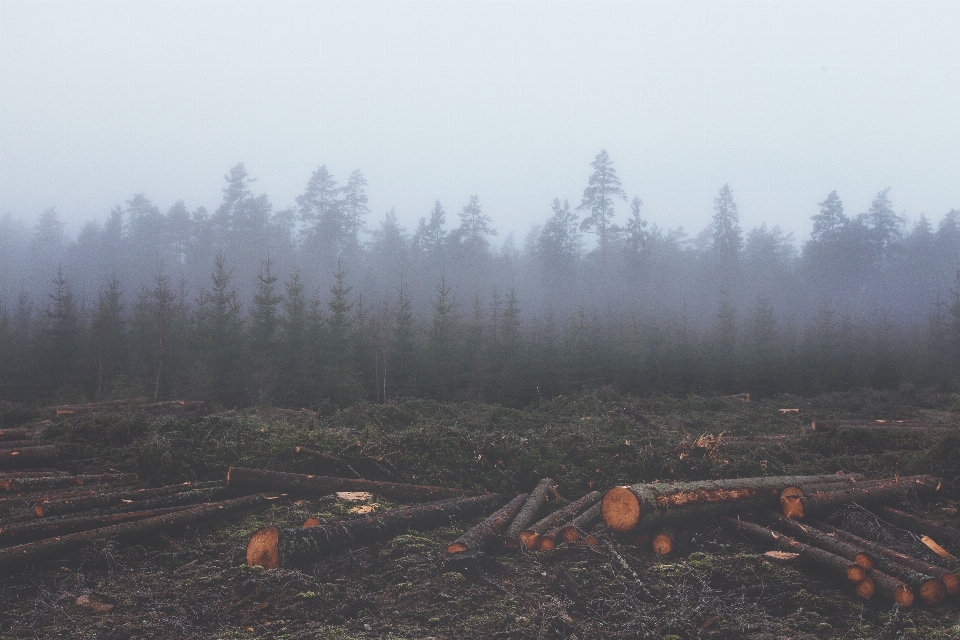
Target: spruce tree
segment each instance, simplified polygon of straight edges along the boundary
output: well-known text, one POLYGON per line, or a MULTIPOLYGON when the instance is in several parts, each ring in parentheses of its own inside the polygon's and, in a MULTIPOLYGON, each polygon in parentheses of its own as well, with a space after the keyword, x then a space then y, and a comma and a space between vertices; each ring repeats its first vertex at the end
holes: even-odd
POLYGON ((598 247, 602 257, 605 257, 610 237, 611 220, 615 214, 614 199, 619 197, 626 202, 627 198, 612 162, 606 150, 602 149, 591 164, 594 170, 588 180, 588 185, 584 190, 581 203, 576 209, 590 212, 581 223, 581 229, 585 231, 592 231, 598 235, 598 247))
POLYGON ((262 264, 257 280, 257 288, 250 320, 249 339, 252 365, 251 382, 257 403, 261 406, 269 405, 274 395, 276 383, 276 367, 280 320, 279 307, 283 300, 283 296, 277 294, 275 290, 277 278, 272 272, 272 264, 269 257, 262 264))
POLYGON ((91 325, 91 338, 94 361, 94 373, 96 380, 96 399, 103 399, 109 396, 112 388, 124 371, 127 337, 125 333, 124 309, 119 278, 114 273, 100 290, 91 325))

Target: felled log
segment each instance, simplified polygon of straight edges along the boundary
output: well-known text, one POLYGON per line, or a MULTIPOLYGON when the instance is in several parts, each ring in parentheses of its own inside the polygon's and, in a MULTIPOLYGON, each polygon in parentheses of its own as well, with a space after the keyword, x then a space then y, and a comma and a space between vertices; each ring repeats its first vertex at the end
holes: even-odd
POLYGON ((336 491, 366 491, 388 498, 400 501, 418 502, 466 496, 468 492, 460 489, 422 485, 417 485, 288 473, 238 467, 230 467, 227 476, 227 486, 232 488, 247 489, 258 491, 277 491, 310 496, 326 495, 336 491))
POLYGON ((903 607, 910 607, 915 601, 915 592, 911 587, 903 582, 876 569, 872 569, 868 578, 872 581, 875 590, 884 600, 893 602, 903 607))
POLYGON ((18 507, 29 507, 31 511, 31 517, 35 517, 32 513, 34 504, 39 501, 94 495, 98 490, 92 486, 71 486, 64 488, 40 491, 33 491, 20 494, 0 496, 0 510, 14 509, 18 507))
POLYGON ((902 433, 923 433, 927 431, 958 431, 952 427, 916 421, 889 421, 881 420, 871 421, 842 420, 838 421, 813 421, 810 428, 816 432, 831 432, 842 428, 883 431, 902 433))
POLYGON ((446 551, 447 555, 451 555, 467 551, 480 551, 489 546, 496 540, 500 538, 516 515, 523 506, 530 494, 520 494, 510 502, 465 533, 447 547, 446 551))
POLYGON ((141 404, 138 408, 149 413, 158 413, 168 411, 182 412, 186 411, 201 412, 206 410, 206 405, 204 401, 191 401, 180 400, 176 401, 169 401, 141 404))
POLYGON ((120 407, 147 402, 149 398, 135 398, 131 399, 122 399, 92 403, 73 405, 64 405, 49 407, 48 409, 54 417, 64 415, 75 415, 100 412, 103 411, 115 410, 120 407))
POLYGON ((503 542, 507 547, 514 548, 518 546, 520 533, 536 520, 537 515, 550 496, 556 485, 555 481, 551 478, 543 478, 529 495, 523 506, 508 528, 503 537, 503 542))
POLYGON ((604 495, 601 510, 603 520, 610 529, 616 532, 630 531, 642 521, 647 525, 707 517, 743 510, 776 506, 781 491, 787 486, 803 483, 848 481, 855 474, 835 475, 813 476, 781 476, 663 484, 649 484, 643 483, 612 488, 604 495))
POLYGON ((852 561, 868 570, 873 568, 875 564, 874 555, 861 546, 842 541, 819 530, 809 525, 792 520, 774 512, 772 516, 776 525, 786 533, 795 537, 804 542, 823 549, 852 561))
POLYGON ((28 435, 25 428, 14 428, 12 429, 0 429, 0 441, 21 440, 28 440, 28 435))
POLYGON ((870 551, 878 559, 877 568, 886 573, 908 584, 919 593, 922 599, 929 604, 935 604, 943 600, 946 595, 960 593, 960 577, 955 573, 858 536, 818 521, 816 527, 840 539, 870 551), (905 573, 897 567, 902 567, 911 573, 905 573))
POLYGON ((65 477, 74 475, 67 471, 57 470, 12 470, 8 471, 0 471, 0 479, 9 480, 9 479, 30 478, 65 477))
POLYGON ((119 484, 137 481, 137 474, 118 474, 92 474, 32 477, 10 477, 0 479, 0 489, 7 491, 15 491, 20 492, 50 489, 73 486, 78 486, 98 484, 119 484))
POLYGON ((676 535, 673 529, 668 527, 664 527, 657 530, 653 536, 651 542, 651 546, 654 552, 658 555, 666 555, 672 552, 675 546, 676 540, 676 535))
POLYGON ((36 520, 0 526, 0 542, 20 544, 50 537, 70 534, 125 522, 145 519, 194 508, 194 505, 127 512, 54 520, 36 520))
POLYGON ((164 487, 102 493, 79 497, 39 501, 34 506, 34 512, 37 517, 48 517, 78 512, 91 509, 110 507, 122 504, 135 504, 134 508, 156 508, 216 500, 227 492, 219 482, 206 482, 204 483, 186 483, 164 487))
POLYGON ((757 436, 750 438, 743 437, 725 438, 721 438, 719 446, 725 449, 736 449, 753 448, 765 446, 770 446, 783 445, 797 440, 797 436, 783 435, 778 435, 774 436, 757 436))
POLYGON ((601 499, 603 494, 598 491, 594 491, 568 504, 521 531, 519 538, 521 543, 528 549, 549 550, 555 548, 555 539, 545 534, 572 519, 581 512, 601 499))
POLYGON ((257 494, 220 502, 196 506, 192 508, 156 517, 113 525, 15 546, 0 550, 0 570, 8 572, 37 560, 49 558, 75 551, 96 540, 111 539, 142 538, 147 535, 168 529, 191 524, 260 506, 266 503, 266 498, 261 494, 257 494))
POLYGON ((894 478, 876 482, 852 483, 837 491, 825 490, 806 492, 800 483, 801 495, 790 495, 781 499, 781 509, 785 517, 796 519, 802 519, 826 513, 844 505, 854 502, 863 505, 870 505, 898 498, 911 489, 921 491, 933 491, 939 488, 940 484, 939 480, 932 476, 913 476, 902 478, 894 478))
POLYGON ((340 472, 345 474, 343 477, 362 479, 362 476, 358 473, 345 461, 337 457, 305 447, 297 446, 295 452, 311 456, 328 464, 340 472))
POLYGON ((58 448, 54 445, 40 445, 38 446, 31 446, 0 449, 0 468, 37 467, 56 460, 58 456, 58 448))
POLYGON ((425 530, 449 524, 455 519, 473 517, 486 513, 502 500, 498 494, 487 494, 480 496, 455 498, 408 507, 388 510, 360 518, 331 520, 309 528, 280 529, 274 526, 263 528, 252 535, 247 545, 246 560, 248 565, 269 568, 291 568, 307 566, 325 556, 350 547, 388 540, 409 530, 425 530))
MULTIPOLYGON (((781 508, 784 513, 791 512, 802 513, 802 504, 798 502, 800 497, 810 494, 823 493, 846 490, 850 486, 843 483, 831 482, 787 486, 781 491, 780 498, 781 508)), ((906 476, 899 478, 891 478, 876 480, 859 480, 856 484, 857 489, 867 489, 873 487, 887 486, 887 484, 904 481, 909 482, 917 481, 924 482, 932 481, 934 476, 924 475, 918 476, 906 476)))
POLYGON ((802 560, 834 576, 855 584, 861 582, 867 575, 867 570, 852 561, 824 550, 801 542, 791 537, 756 524, 728 517, 721 517, 720 521, 721 525, 728 529, 736 531, 755 542, 765 546, 771 545, 781 551, 799 554, 802 560))
POLYGON ((947 540, 956 545, 960 545, 960 528, 942 524, 930 519, 917 516, 898 509, 886 506, 881 506, 876 509, 881 514, 898 523, 911 529, 930 536, 934 536, 941 540, 947 540))
POLYGON ((574 542, 586 535, 589 530, 601 519, 601 503, 598 502, 591 507, 560 528, 557 539, 564 542, 574 542))

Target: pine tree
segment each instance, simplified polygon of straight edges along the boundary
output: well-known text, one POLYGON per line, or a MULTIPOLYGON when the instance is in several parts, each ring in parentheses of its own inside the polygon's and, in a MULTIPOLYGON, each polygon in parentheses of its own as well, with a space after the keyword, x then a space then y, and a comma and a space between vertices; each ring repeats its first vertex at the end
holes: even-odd
POLYGON ((428 337, 429 377, 429 389, 436 398, 443 400, 448 399, 459 386, 461 363, 457 340, 459 328, 459 320, 456 301, 450 288, 446 283, 445 274, 441 273, 437 289, 437 297, 433 305, 433 316, 428 337))
POLYGON ((322 165, 312 175, 306 186, 304 193, 296 198, 299 218, 305 227, 303 233, 306 242, 321 252, 327 251, 342 240, 340 189, 337 182, 329 172, 326 165, 322 165))
POLYGON ((320 377, 314 376, 308 363, 316 361, 311 355, 316 355, 311 348, 317 343, 310 340, 310 324, 308 308, 299 272, 295 271, 285 283, 285 294, 282 300, 283 313, 279 323, 278 350, 278 381, 279 393, 286 405, 300 407, 310 403, 310 390, 319 387, 320 377))
POLYGON ((811 235, 811 240, 815 242, 834 240, 842 229, 849 221, 844 213, 842 201, 839 199, 836 189, 828 195, 826 199, 818 204, 820 208, 819 213, 811 217, 813 224, 811 235))
POLYGON ((334 276, 334 283, 330 289, 331 298, 327 304, 329 315, 326 321, 325 351, 327 359, 326 376, 328 396, 335 404, 342 405, 356 400, 360 396, 354 334, 355 319, 350 314, 356 303, 348 299, 352 288, 346 285, 346 272, 342 264, 338 262, 338 268, 334 276))
POLYGON ((489 245, 486 236, 490 235, 494 236, 498 234, 490 225, 492 220, 488 215, 483 214, 479 197, 471 194, 470 200, 458 215, 461 220, 461 225, 455 232, 455 237, 465 247, 474 251, 486 250, 489 245))
POLYGON ((561 201, 556 197, 551 205, 553 214, 543 226, 538 236, 536 244, 536 252, 545 269, 545 273, 553 279, 559 278, 566 272, 570 271, 579 257, 581 238, 578 227, 578 215, 571 210, 569 201, 561 201))
POLYGON ((590 215, 583 219, 581 223, 581 229, 585 231, 593 230, 598 236, 598 243, 601 256, 605 256, 610 236, 611 221, 615 213, 614 206, 614 198, 618 197, 626 201, 627 197, 623 189, 622 184, 605 149, 602 149, 591 164, 594 170, 588 180, 588 185, 584 190, 581 204, 576 209, 589 211, 590 215))
POLYGON ((648 222, 642 218, 641 211, 643 203, 639 197, 635 197, 631 202, 631 209, 630 216, 625 227, 628 254, 635 259, 644 256, 649 232, 646 229, 648 222))
POLYGON ((237 290, 232 281, 232 273, 226 269, 223 253, 217 255, 212 276, 212 289, 208 292, 202 290, 197 307, 195 324, 198 330, 198 340, 201 344, 200 351, 209 378, 205 381, 210 395, 219 402, 227 406, 238 406, 243 400, 240 365, 244 351, 242 306, 239 300, 237 290))
POLYGON ((401 279, 397 306, 394 313, 393 324, 392 356, 394 373, 393 378, 397 396, 412 395, 416 393, 418 389, 416 377, 416 356, 419 348, 416 342, 416 329, 410 300, 406 293, 403 282, 401 279))
POLYGON ((96 398, 101 399, 108 397, 110 386, 122 375, 126 351, 126 339, 121 287, 118 276, 114 274, 100 290, 91 325, 92 352, 95 360, 94 365, 96 380, 96 398))
POLYGON ((890 188, 888 187, 876 195, 868 211, 865 216, 870 226, 878 266, 882 266, 891 244, 902 239, 902 217, 895 213, 888 195, 890 188))
POLYGON ((75 378, 78 371, 82 341, 82 330, 80 314, 68 284, 64 276, 64 270, 62 264, 58 266, 56 278, 52 282, 55 288, 48 295, 49 303, 45 313, 48 322, 44 332, 46 390, 54 393, 62 391, 68 398, 76 393, 76 386, 80 381, 75 378))
POLYGON ((284 297, 274 292, 277 278, 272 272, 272 264, 269 256, 262 264, 257 281, 257 291, 255 295, 250 325, 250 344, 253 367, 251 381, 257 402, 261 406, 269 405, 274 395, 276 383, 276 365, 280 320, 279 307, 284 297))
POLYGON ((722 265, 726 267, 733 265, 737 262, 743 243, 742 230, 739 225, 739 218, 736 205, 729 184, 724 184, 715 200, 712 232, 714 253, 718 256, 722 265))

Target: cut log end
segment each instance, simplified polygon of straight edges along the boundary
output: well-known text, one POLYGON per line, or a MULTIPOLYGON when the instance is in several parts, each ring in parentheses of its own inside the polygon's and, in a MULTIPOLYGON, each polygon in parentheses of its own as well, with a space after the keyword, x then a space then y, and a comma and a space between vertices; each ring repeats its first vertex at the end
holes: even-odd
POLYGON ((310 517, 305 520, 303 524, 302 528, 306 529, 316 527, 320 525, 321 523, 320 519, 315 517, 310 517))
POLYGON ((279 541, 280 529, 274 526, 270 526, 255 532, 251 537, 248 543, 246 555, 247 566, 261 566, 268 569, 274 569, 279 567, 279 541))
POLYGON ((543 536, 538 536, 536 543, 536 548, 540 551, 550 551, 556 548, 556 541, 553 537, 548 535, 543 536))
POLYGON ((876 591, 876 586, 874 581, 871 577, 867 577, 856 585, 856 592, 858 596, 867 599, 871 599, 874 595, 876 591))
POLYGON ((860 565, 855 564, 848 567, 846 571, 847 580, 853 583, 858 583, 863 581, 867 577, 866 570, 860 565))
POLYGON ((579 533, 574 526, 568 525, 559 530, 558 536, 562 542, 566 542, 568 543, 577 541, 580 537, 579 533))
POLYGON ((672 552, 674 547, 674 538, 672 534, 668 532, 659 532, 653 537, 652 544, 652 548, 655 553, 659 555, 666 555, 672 552))
POLYGON ((947 590, 943 580, 937 578, 933 578, 923 582, 920 586, 919 593, 922 600, 927 604, 934 605, 938 604, 944 600, 947 594, 947 590))
POLYGON ((446 550, 446 555, 452 555, 463 552, 468 551, 468 547, 462 543, 456 542, 449 545, 446 550))
POLYGON ((43 504, 39 503, 34 506, 34 513, 36 517, 43 518, 45 515, 45 508, 43 504))
POLYGON ((788 486, 781 492, 780 499, 781 505, 784 516, 791 519, 803 519, 804 515, 804 507, 801 498, 804 496, 802 488, 795 486, 788 486))
POLYGON ((911 588, 905 585, 904 585, 897 588, 894 592, 894 602, 904 607, 910 607, 914 603, 915 597, 911 588))
POLYGON ((869 553, 861 552, 855 555, 854 560, 855 563, 860 566, 867 570, 873 569, 874 565, 874 559, 869 553))
POLYGON ((602 517, 608 528, 616 532, 626 532, 632 530, 640 520, 641 514, 641 507, 638 497, 626 486, 619 486, 611 489, 604 496, 601 508, 602 517))
POLYGON ((535 548, 540 535, 533 531, 527 530, 520 533, 519 538, 520 543, 522 543, 525 548, 531 550, 535 548))
POLYGON ((944 583, 948 594, 950 595, 954 595, 960 592, 960 578, 954 573, 948 572, 940 576, 944 583))

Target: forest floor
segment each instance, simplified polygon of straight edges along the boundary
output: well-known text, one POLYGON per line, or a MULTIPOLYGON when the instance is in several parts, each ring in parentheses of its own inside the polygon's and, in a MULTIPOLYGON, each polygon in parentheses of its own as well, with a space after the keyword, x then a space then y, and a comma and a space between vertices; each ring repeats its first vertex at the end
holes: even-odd
MULTIPOLYGON (((381 546, 354 549, 300 570, 265 570, 244 565, 248 535, 267 524, 296 527, 308 516, 330 517, 346 513, 346 505, 286 500, 259 511, 129 544, 105 543, 7 575, 0 566, 0 638, 480 638, 746 638, 752 640, 791 638, 960 638, 960 597, 938 606, 901 609, 880 600, 859 600, 849 587, 807 570, 766 561, 761 550, 705 522, 689 533, 674 553, 661 557, 614 539, 598 547, 562 545, 552 552, 492 553, 482 573, 449 571, 440 552, 473 522, 398 537, 381 546), (74 603, 84 593, 116 606, 99 614, 74 603)), ((270 410, 236 412, 235 416, 155 417, 132 411, 78 417, 47 423, 41 439, 70 444, 75 465, 84 469, 134 471, 147 484, 223 478, 230 465, 315 473, 323 471, 316 460, 294 453, 296 444, 333 453, 375 473, 377 465, 403 481, 499 492, 507 498, 531 489, 542 476, 554 477, 565 500, 590 491, 640 481, 859 471, 873 478, 932 472, 945 480, 935 500, 906 505, 956 525, 960 482, 960 435, 927 432, 907 435, 847 429, 825 434, 810 431, 811 419, 925 418, 955 425, 960 421, 960 396, 904 389, 898 392, 855 391, 808 398, 783 395, 750 402, 718 397, 630 396, 605 388, 546 401, 519 411, 488 404, 407 400, 385 405, 364 404, 294 419, 270 410), (725 436, 790 435, 797 439, 730 451, 694 445, 700 435, 725 436), (800 409, 799 414, 780 414, 786 407, 800 409)), ((851 507, 830 519, 933 560, 908 534, 851 507)), ((0 406, 0 426, 13 426, 14 416, 29 417, 22 408, 0 406)), ((378 498, 378 508, 396 506, 378 498)))

